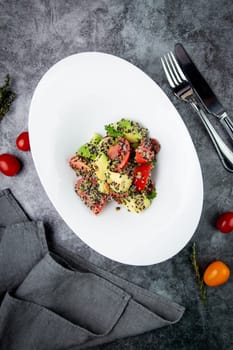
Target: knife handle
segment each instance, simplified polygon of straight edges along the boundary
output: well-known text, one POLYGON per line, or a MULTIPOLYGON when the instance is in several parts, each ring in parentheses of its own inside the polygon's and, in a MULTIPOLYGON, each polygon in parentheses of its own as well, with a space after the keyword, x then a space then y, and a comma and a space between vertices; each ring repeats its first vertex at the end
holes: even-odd
POLYGON ((233 173, 233 153, 218 134, 208 119, 205 113, 199 106, 196 102, 191 102, 191 105, 195 111, 196 111, 204 125, 211 139, 219 157, 225 169, 230 172, 233 173))
POLYGON ((227 113, 224 112, 221 117, 220 120, 221 123, 227 132, 231 139, 232 142, 233 140, 233 123, 229 117, 228 117, 227 113))

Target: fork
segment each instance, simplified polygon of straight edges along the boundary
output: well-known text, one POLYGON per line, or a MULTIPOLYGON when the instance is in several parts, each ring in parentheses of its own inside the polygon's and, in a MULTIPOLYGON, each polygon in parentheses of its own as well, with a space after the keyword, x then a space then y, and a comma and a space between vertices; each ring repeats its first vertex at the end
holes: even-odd
POLYGON ((183 101, 188 102, 196 112, 200 118, 208 133, 211 139, 219 157, 223 165, 226 170, 233 173, 233 153, 228 146, 227 146, 211 124, 202 108, 200 106, 191 85, 186 78, 181 69, 173 53, 169 52, 161 58, 162 65, 169 84, 174 93, 177 97, 183 101))

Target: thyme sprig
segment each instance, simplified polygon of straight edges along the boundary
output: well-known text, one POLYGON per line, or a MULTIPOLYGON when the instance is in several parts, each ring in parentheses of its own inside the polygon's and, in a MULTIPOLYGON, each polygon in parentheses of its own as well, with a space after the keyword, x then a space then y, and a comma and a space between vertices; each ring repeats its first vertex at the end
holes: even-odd
POLYGON ((196 276, 197 283, 199 286, 201 297, 202 302, 205 303, 207 298, 207 294, 205 285, 200 273, 199 268, 197 261, 196 254, 196 246, 195 241, 192 246, 192 253, 191 257, 192 265, 193 265, 196 276))
POLYGON ((8 74, 7 75, 5 79, 4 84, 3 86, 0 86, 0 121, 6 114, 9 110, 12 103, 15 97, 15 93, 9 88, 10 78, 8 74))

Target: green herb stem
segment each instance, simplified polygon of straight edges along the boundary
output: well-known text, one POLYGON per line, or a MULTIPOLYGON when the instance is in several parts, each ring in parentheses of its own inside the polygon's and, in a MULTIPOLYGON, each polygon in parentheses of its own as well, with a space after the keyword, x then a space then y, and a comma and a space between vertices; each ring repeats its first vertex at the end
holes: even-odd
POLYGON ((10 79, 9 75, 7 75, 4 82, 4 85, 0 87, 0 121, 6 115, 9 110, 12 103, 15 98, 15 93, 12 91, 11 90, 9 86, 10 80, 10 79))
POLYGON ((193 265, 196 276, 196 279, 200 289, 201 299, 203 303, 205 303, 207 298, 206 288, 203 280, 200 274, 199 267, 197 262, 196 253, 196 246, 195 241, 192 246, 192 256, 191 254, 192 265, 193 265))

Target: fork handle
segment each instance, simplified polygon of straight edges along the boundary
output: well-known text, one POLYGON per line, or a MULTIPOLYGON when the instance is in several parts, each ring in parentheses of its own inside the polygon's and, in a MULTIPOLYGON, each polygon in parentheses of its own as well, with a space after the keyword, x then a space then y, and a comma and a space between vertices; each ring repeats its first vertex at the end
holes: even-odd
POLYGON ((224 112, 221 117, 220 120, 221 123, 227 132, 231 139, 232 142, 233 140, 233 123, 229 117, 226 112, 224 112))
POLYGON ((233 173, 233 153, 225 143, 216 131, 208 119, 205 113, 199 106, 196 102, 191 102, 191 105, 195 111, 196 111, 204 125, 211 139, 219 157, 225 169, 230 172, 233 173))

